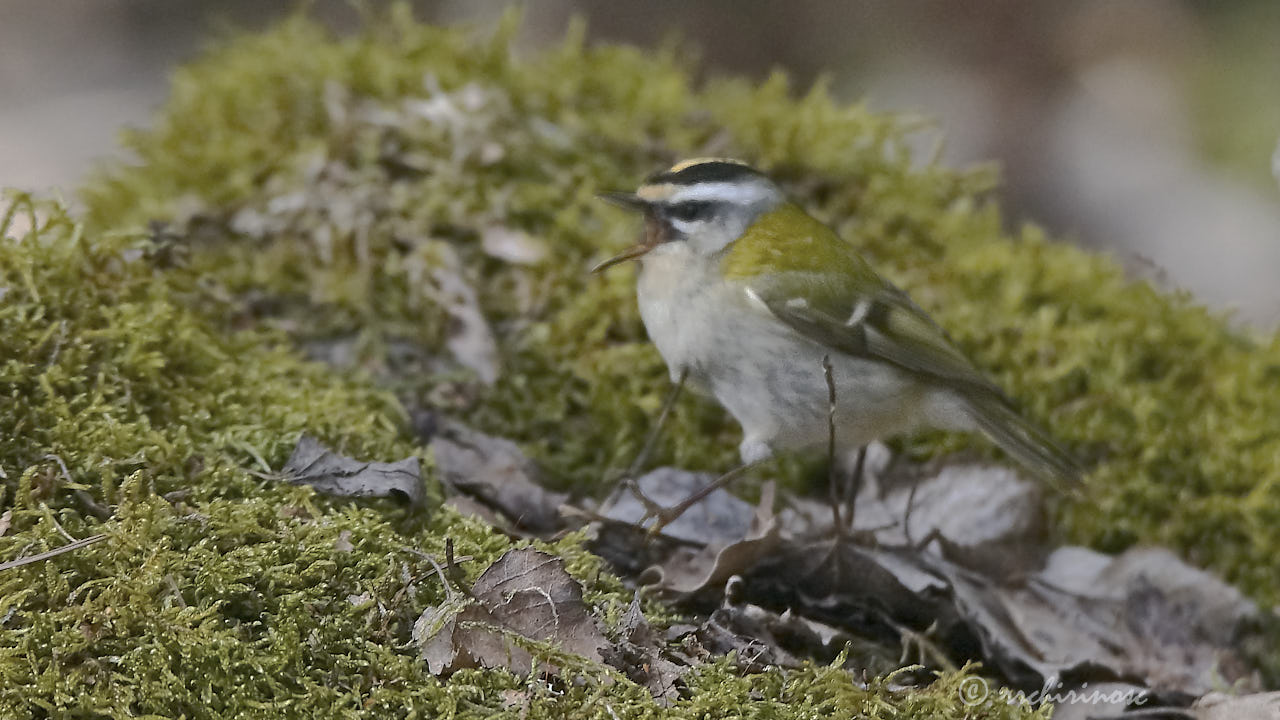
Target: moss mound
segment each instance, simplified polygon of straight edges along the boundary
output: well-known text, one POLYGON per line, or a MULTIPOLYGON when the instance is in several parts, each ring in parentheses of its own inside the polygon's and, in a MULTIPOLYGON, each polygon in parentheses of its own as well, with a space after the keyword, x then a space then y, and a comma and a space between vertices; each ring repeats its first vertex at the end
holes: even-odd
MULTIPOLYGON (((162 238, 87 232, 60 208, 19 197, 0 221, 0 395, 0 557, 28 556, 98 532, 107 540, 46 561, 0 571, 0 717, 185 717, 189 718, 436 717, 610 717, 811 717, 841 708, 860 708, 870 716, 960 717, 958 672, 922 692, 893 691, 884 680, 863 689, 842 669, 816 667, 795 673, 740 676, 724 663, 707 666, 692 677, 692 695, 671 710, 659 710, 646 690, 603 670, 588 672, 579 684, 557 688, 497 671, 463 671, 444 683, 431 676, 407 639, 420 612, 446 597, 428 556, 444 557, 446 539, 453 540, 471 578, 510 546, 506 538, 444 509, 417 515, 386 502, 339 503, 269 479, 304 429, 355 455, 392 458, 417 452, 403 431, 403 412, 394 399, 365 380, 342 376, 289 350, 281 333, 260 329, 228 332, 186 306, 193 280, 162 238), (20 213, 31 232, 9 232, 20 213)), ((547 548, 566 557, 568 569, 587 584, 586 599, 614 623, 629 599, 573 536, 547 548)), ((992 704, 993 718, 1032 717, 1022 707, 992 704)))
MULTIPOLYGON (((507 539, 445 509, 416 515, 387 503, 339 503, 266 479, 305 429, 354 454, 391 458, 412 452, 396 401, 366 382, 342 377, 283 348, 280 334, 267 331, 224 332, 179 302, 191 279, 155 240, 122 234, 88 234, 59 207, 19 198, 0 224, 0 331, 6 340, 0 354, 0 479, 0 556, 31 555, 101 531, 106 541, 42 562, 0 572, 0 717, 492 717, 503 710, 533 718, 580 716, 585 707, 633 718, 660 714, 648 691, 602 670, 570 688, 554 689, 498 671, 463 671, 445 684, 431 676, 407 640, 420 612, 446 597, 427 556, 444 557, 445 538, 452 539, 472 578, 510 546, 507 539), (13 216, 25 209, 35 230, 10 238, 13 216)), ((807 717, 840 706, 940 718, 959 717, 958 684, 965 675, 953 673, 923 693, 889 691, 885 682, 861 689, 847 672, 831 668, 740 676, 721 662, 694 675, 692 697, 668 712, 671 717, 807 717)), ((550 547, 587 586, 587 599, 615 623, 628 599, 572 537, 550 547)), ((996 717, 1029 717, 1024 708, 996 705, 996 717)))
MULTIPOLYGON (((1246 337, 1186 301, 1125 280, 1114 264, 1023 231, 1010 238, 988 200, 993 176, 912 163, 905 139, 913 124, 832 101, 820 86, 796 98, 780 76, 758 87, 727 79, 696 87, 679 58, 616 47, 587 48, 575 32, 558 49, 519 59, 508 49, 514 22, 489 39, 421 25, 399 8, 352 37, 335 38, 301 17, 261 35, 231 38, 174 76, 172 96, 151 130, 127 136, 139 162, 108 167, 83 189, 84 224, 20 198, 3 223, 32 210, 34 231, 0 241, 0 504, 10 512, 0 557, 37 552, 98 531, 109 539, 86 549, 0 574, 0 702, 6 715, 307 716, 515 716, 560 717, 577 708, 629 718, 660 713, 642 688, 592 677, 559 693, 499 672, 468 672, 439 683, 405 644, 412 619, 443 596, 426 559, 452 537, 476 573, 506 547, 506 540, 443 509, 419 516, 385 503, 338 503, 268 480, 304 429, 349 454, 387 460, 421 452, 405 429, 408 405, 441 408, 522 443, 567 485, 586 491, 633 456, 665 389, 665 368, 644 337, 627 272, 588 278, 589 263, 630 240, 634 220, 593 200, 596 191, 623 188, 680 156, 739 155, 766 167, 914 296, 1055 433, 1097 464, 1083 501, 1058 513, 1071 536, 1113 551, 1139 540, 1169 544, 1268 601, 1279 597, 1271 568, 1280 539, 1280 486, 1276 341, 1246 337), (442 272, 468 280, 499 340, 500 379, 488 387, 443 351, 458 328, 442 272), (304 360, 297 349, 338 362, 338 369, 304 360)), ((856 687, 847 674, 824 669, 737 677, 719 664, 699 673, 692 697, 666 713, 676 717, 801 717, 855 704, 872 716, 959 717, 955 675, 913 695, 856 687)), ((707 403, 681 405, 659 461, 694 467, 727 467, 736 445, 732 423, 707 403)), ((589 599, 613 617, 625 598, 572 538, 554 547, 587 583, 589 599)), ((904 446, 921 457, 961 447, 965 438, 926 436, 904 446)), ((994 717, 1026 715, 1022 708, 988 707, 994 717)))
MULTIPOLYGON (((1274 390, 1280 352, 1276 339, 1249 337, 1188 301, 1126 279, 1113 261, 1045 240, 1033 227, 1009 236, 987 194, 994 181, 988 170, 957 172, 911 159, 905 140, 917 125, 831 100, 821 85, 796 98, 780 75, 757 87, 730 79, 697 87, 676 57, 617 47, 584 48, 579 31, 544 55, 517 58, 508 47, 514 22, 488 40, 422 25, 400 12, 352 37, 337 40, 301 18, 264 35, 231 39, 175 76, 172 99, 151 131, 131 133, 126 140, 142 162, 109 168, 84 190, 92 227, 123 229, 164 218, 205 239, 192 262, 207 314, 286 328, 299 343, 353 336, 359 364, 380 371, 397 362, 397 348, 438 348, 450 323, 424 276, 444 244, 460 256, 487 316, 499 328, 504 368, 499 385, 486 391, 439 367, 387 374, 404 397, 468 410, 485 428, 518 439, 570 485, 587 490, 633 455, 665 387, 665 372, 638 319, 629 272, 588 278, 589 263, 630 240, 635 220, 594 200, 596 191, 632 187, 643 175, 679 157, 720 153, 748 158, 775 173, 813 213, 828 221, 947 326, 970 353, 1061 438, 1096 465, 1083 502, 1062 508, 1059 517, 1073 539, 1112 551, 1140 541, 1170 545, 1267 601, 1279 598, 1271 560, 1280 544, 1279 392, 1274 390), (533 264, 511 264, 484 253, 484 238, 495 226, 544 243, 547 254, 533 264)), ((736 430, 717 409, 691 401, 680 408, 660 461, 715 469, 732 463, 736 430)), ((918 456, 954 449, 969 439, 929 435, 907 446, 918 456)))

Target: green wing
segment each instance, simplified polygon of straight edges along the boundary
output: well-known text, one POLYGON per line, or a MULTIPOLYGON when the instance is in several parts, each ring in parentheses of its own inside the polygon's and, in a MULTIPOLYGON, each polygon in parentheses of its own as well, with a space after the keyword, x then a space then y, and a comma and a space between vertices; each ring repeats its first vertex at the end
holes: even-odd
POLYGON ((900 290, 876 276, 874 285, 856 281, 842 274, 816 271, 786 271, 755 279, 746 286, 774 316, 804 336, 849 355, 882 361, 957 389, 980 390, 1004 398, 1003 393, 990 381, 955 347, 941 328, 900 290))
POLYGON ((950 341, 943 330, 903 292, 883 279, 846 243, 824 225, 794 205, 787 204, 763 216, 728 249, 722 265, 727 279, 739 281, 779 319, 801 334, 840 352, 886 362, 956 388, 978 389, 1004 397, 1000 390, 982 375, 950 341))
POLYGON ((728 249, 721 264, 727 280, 743 283, 745 290, 774 316, 796 332, 838 352, 891 364, 958 392, 977 426, 1004 450, 1035 473, 1062 488, 1075 483, 1082 473, 1079 463, 1044 430, 1021 416, 1006 395, 985 377, 952 343, 943 330, 900 290, 877 275, 855 252, 829 229, 793 205, 785 205, 764 216, 728 249))

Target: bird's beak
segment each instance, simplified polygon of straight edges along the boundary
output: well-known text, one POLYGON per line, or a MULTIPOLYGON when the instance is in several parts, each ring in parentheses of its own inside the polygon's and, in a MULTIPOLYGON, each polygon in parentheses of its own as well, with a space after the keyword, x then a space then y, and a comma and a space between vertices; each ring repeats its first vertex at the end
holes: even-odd
MULTIPOLYGON (((643 256, 659 244, 652 239, 653 233, 646 232, 644 241, 628 248, 617 255, 601 262, 591 269, 591 273, 598 273, 619 264, 643 256)), ((628 210, 647 212, 651 206, 650 202, 641 198, 634 194, 621 192, 609 192, 598 194, 599 198, 609 203, 628 210)))
POLYGON ((590 272, 593 273, 599 273, 609 268, 619 264, 642 256, 652 250, 654 246, 646 243, 641 243, 632 246, 617 255, 601 262, 593 267, 590 272))
POLYGON ((616 206, 629 210, 638 211, 646 211, 650 206, 649 202, 632 193, 620 192, 605 192, 597 195, 598 198, 616 206))

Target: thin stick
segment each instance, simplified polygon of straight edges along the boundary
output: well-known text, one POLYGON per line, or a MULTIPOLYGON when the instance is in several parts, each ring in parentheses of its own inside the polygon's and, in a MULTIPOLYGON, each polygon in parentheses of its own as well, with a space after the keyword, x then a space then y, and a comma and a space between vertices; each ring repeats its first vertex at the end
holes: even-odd
POLYGON ((837 534, 843 534, 844 528, 844 522, 841 516, 840 506, 841 502, 838 482, 839 474, 836 459, 836 428, 835 423, 836 407, 836 388, 833 376, 833 369, 829 355, 823 355, 822 366, 828 391, 828 422, 829 498, 830 505, 833 517, 833 527, 837 534))
POLYGON ((655 447, 663 429, 680 395, 688 375, 688 369, 683 369, 678 379, 668 392, 659 415, 651 428, 641 449, 622 477, 621 486, 632 494, 645 508, 647 513, 660 517, 664 511, 662 507, 648 496, 639 486, 638 475, 646 464, 655 447))
POLYGON ((34 555, 6 562, 0 564, 0 572, 29 564, 46 560, 56 556, 82 548, 100 541, 106 538, 106 534, 98 534, 67 544, 55 549, 34 555))

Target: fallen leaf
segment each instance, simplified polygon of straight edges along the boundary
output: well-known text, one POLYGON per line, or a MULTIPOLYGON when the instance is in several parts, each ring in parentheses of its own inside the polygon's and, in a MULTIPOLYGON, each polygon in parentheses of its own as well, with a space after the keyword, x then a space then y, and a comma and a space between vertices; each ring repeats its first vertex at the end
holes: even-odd
MULTIPOLYGON (((679 635, 686 644, 674 657, 694 663, 724 652, 748 653, 760 663, 814 658, 830 649, 818 628, 826 627, 863 641, 870 650, 856 653, 868 668, 896 660, 899 667, 913 655, 934 668, 978 660, 1010 686, 1030 691, 1064 676, 1074 683, 1134 682, 1165 702, 1197 695, 1222 682, 1250 689, 1258 683, 1239 647, 1242 632, 1258 617, 1258 609, 1236 590, 1162 549, 1133 549, 1115 557, 1076 547, 1052 548, 1045 543, 1039 488, 1004 467, 972 463, 920 469, 915 476, 880 471, 860 490, 854 527, 835 533, 825 502, 801 498, 775 516, 766 501, 753 514, 741 500, 717 493, 651 539, 638 525, 645 513, 641 502, 618 493, 600 508, 592 548, 639 582, 675 592, 686 607, 705 611, 710 600, 733 599, 707 622, 679 635), (740 589, 726 594, 726 579, 741 576, 740 589)), ((641 478, 641 488, 660 505, 673 506, 711 478, 666 468, 641 478)))
MULTIPOLYGON (((507 552, 481 574, 472 588, 469 599, 454 597, 437 607, 426 610, 414 625, 413 638, 433 674, 444 675, 465 667, 504 668, 514 673, 527 674, 532 666, 532 654, 514 641, 514 637, 555 644, 561 650, 598 663, 603 662, 601 651, 608 643, 582 599, 581 586, 564 571, 563 559, 527 548, 507 552)), ((547 672, 558 672, 558 667, 547 665, 547 672)))
POLYGON ((1280 716, 1280 692, 1257 693, 1239 696, 1231 696, 1216 691, 1199 698, 1191 707, 1190 714, 1198 720, 1277 720, 1280 716))
POLYGON ((539 470, 512 441, 483 434, 454 421, 437 417, 430 443, 441 478, 447 486, 473 497, 508 517, 518 527, 537 533, 546 533, 559 529, 563 524, 558 508, 568 500, 568 494, 547 491, 540 483, 539 470))
POLYGON ((936 620, 954 618, 947 596, 948 585, 938 574, 919 564, 917 550, 867 547, 852 536, 781 541, 775 550, 755 563, 745 577, 748 599, 772 607, 790 607, 810 618, 831 624, 877 643, 896 643, 900 638, 899 627, 924 628, 936 620))
POLYGON ((336 453, 323 446, 314 436, 302 435, 282 471, 290 483, 310 485, 323 494, 347 497, 396 497, 408 502, 412 506, 419 506, 425 500, 425 490, 420 479, 420 464, 417 458, 409 457, 394 463, 359 461, 336 453))
POLYGON ((466 495, 456 494, 444 501, 443 505, 451 508, 461 515, 477 518, 486 524, 507 532, 507 519, 476 499, 466 495))
POLYGON ((689 595, 711 589, 718 591, 729 578, 744 572, 755 566, 777 548, 780 538, 776 521, 771 519, 741 540, 720 547, 708 546, 701 552, 678 563, 669 563, 664 567, 660 588, 679 594, 689 595))
MULTIPOLYGON (((657 538, 668 540, 656 562, 656 583, 661 589, 683 595, 697 593, 710 588, 717 591, 730 576, 744 572, 775 548, 780 538, 778 521, 773 513, 774 487, 771 482, 763 488, 760 505, 756 509, 722 489, 717 490, 662 529, 657 538)), ((636 480, 641 491, 653 502, 666 507, 674 506, 713 481, 715 476, 661 467, 636 480)), ((644 504, 627 488, 619 488, 596 513, 604 522, 636 528, 630 535, 632 542, 650 546, 653 539, 646 537, 647 524, 639 525, 645 514, 644 504)), ((611 534, 598 532, 598 537, 609 538, 611 534)), ((600 547, 597 551, 609 553, 612 549, 600 547)))
MULTIPOLYGON (((855 519, 855 529, 870 529, 888 525, 876 531, 877 539, 883 544, 906 545, 909 539, 919 541, 934 534, 941 535, 954 544, 967 547, 1022 542, 1040 537, 1043 533, 1042 493, 1038 484, 1023 478, 1009 467, 981 464, 947 465, 924 478, 897 480, 879 501, 885 515, 877 517, 869 511, 877 506, 869 502, 865 507, 869 512, 855 519)), ((860 497, 858 510, 864 508, 860 497)))
MULTIPOLYGON (((1069 686, 1057 684, 1043 690, 1036 698, 1051 703, 1053 707, 1053 720, 1103 720, 1108 717, 1120 720, 1126 717, 1126 710, 1132 705, 1136 709, 1147 710, 1155 706, 1148 690, 1135 684, 1118 682, 1095 682, 1069 686)), ((1182 710, 1172 710, 1172 717, 1189 718, 1182 710)))
MULTIPOLYGON (((725 544, 743 539, 750 530, 753 513, 752 506, 723 489, 717 489, 663 529, 662 534, 677 540, 702 544, 725 544)), ((665 507, 675 506, 715 480, 715 475, 666 467, 653 470, 634 481, 641 491, 653 502, 665 507)), ((624 523, 639 524, 646 513, 646 508, 629 488, 619 486, 596 512, 602 517, 624 523)))
MULTIPOLYGON (((473 651, 480 655, 490 655, 476 646, 488 636, 481 636, 471 639, 472 646, 459 663, 459 638, 455 638, 459 616, 472 608, 468 599, 456 596, 433 608, 427 608, 413 625, 412 636, 422 658, 427 662, 429 671, 438 676, 450 674, 461 667, 475 667, 477 663, 473 651)), ((488 614, 481 611, 478 616, 484 617, 488 614)))
POLYGON ((647 688, 663 706, 668 706, 678 700, 681 680, 688 667, 677 664, 664 655, 664 646, 641 611, 638 594, 631 603, 619 629, 620 641, 605 651, 605 658, 609 664, 625 673, 632 681, 647 688))
POLYGON ((804 662, 785 651, 767 631, 767 623, 762 617, 771 614, 753 606, 739 607, 723 607, 717 610, 693 632, 692 637, 709 656, 722 656, 733 654, 740 669, 747 672, 762 672, 771 666, 800 667, 804 662))
MULTIPOLYGON (((937 553, 946 552, 949 559, 964 566, 980 569, 994 577, 1006 577, 1041 567, 1045 553, 1041 486, 1020 476, 1010 468, 991 464, 965 463, 900 469, 895 472, 868 477, 858 495, 852 529, 873 536, 878 545, 894 547, 915 546, 937 553)), ((826 501, 802 498, 790 500, 791 509, 780 513, 784 534, 797 537, 831 534, 831 512, 826 501)))

